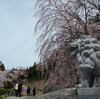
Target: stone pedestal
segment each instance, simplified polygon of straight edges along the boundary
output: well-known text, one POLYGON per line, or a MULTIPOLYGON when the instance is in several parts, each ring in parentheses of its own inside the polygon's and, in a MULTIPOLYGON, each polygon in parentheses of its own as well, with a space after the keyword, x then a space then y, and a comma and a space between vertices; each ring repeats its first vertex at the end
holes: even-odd
POLYGON ((90 88, 78 88, 78 89, 77 92, 78 90, 78 95, 100 95, 100 87, 94 87, 90 88))

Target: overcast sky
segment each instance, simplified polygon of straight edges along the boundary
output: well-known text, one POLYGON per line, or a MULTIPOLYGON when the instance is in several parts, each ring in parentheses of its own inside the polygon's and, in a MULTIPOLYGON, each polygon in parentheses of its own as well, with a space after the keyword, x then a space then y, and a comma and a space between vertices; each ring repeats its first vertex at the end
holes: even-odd
POLYGON ((0 61, 2 61, 7 69, 12 69, 13 67, 15 68, 19 66, 25 67, 30 66, 32 66, 35 61, 37 62, 37 53, 35 52, 36 48, 36 35, 33 35, 34 29, 35 23, 36 25, 36 20, 33 16, 35 11, 34 10, 34 6, 35 0, 0 0, 0 61))

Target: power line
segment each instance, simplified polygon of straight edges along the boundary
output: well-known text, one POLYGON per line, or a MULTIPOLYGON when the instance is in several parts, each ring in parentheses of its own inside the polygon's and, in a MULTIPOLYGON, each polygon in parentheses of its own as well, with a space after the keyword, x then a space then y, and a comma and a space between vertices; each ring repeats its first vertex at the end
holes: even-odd
POLYGON ((4 58, 6 57, 7 59, 7 55, 8 56, 14 53, 15 52, 19 51, 20 52, 27 54, 31 54, 32 55, 34 53, 27 52, 23 50, 19 50, 19 49, 30 41, 33 40, 33 37, 30 38, 22 40, 20 43, 18 43, 16 48, 9 47, 5 45, 0 43, 1 46, 0 47, 6 48, 12 50, 12 51, 5 56, 1 57, 4 58))

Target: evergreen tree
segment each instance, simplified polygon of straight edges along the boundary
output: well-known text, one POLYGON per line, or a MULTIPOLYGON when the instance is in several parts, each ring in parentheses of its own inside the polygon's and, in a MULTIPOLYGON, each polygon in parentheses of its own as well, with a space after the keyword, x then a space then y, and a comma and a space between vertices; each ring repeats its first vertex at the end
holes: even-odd
POLYGON ((41 78, 41 71, 37 70, 37 66, 36 62, 32 65, 34 66, 29 67, 27 70, 27 78, 29 81, 32 80, 37 80, 41 78))
POLYGON ((0 66, 0 70, 3 71, 5 70, 5 68, 4 64, 1 64, 0 66))

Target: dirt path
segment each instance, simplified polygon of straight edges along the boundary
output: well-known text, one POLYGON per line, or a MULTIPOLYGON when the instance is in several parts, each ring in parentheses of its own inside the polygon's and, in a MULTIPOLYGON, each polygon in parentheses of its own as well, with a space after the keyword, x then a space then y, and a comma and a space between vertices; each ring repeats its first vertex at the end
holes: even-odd
POLYGON ((8 99, 73 99, 73 95, 77 94, 76 93, 76 89, 74 88, 68 88, 70 89, 67 88, 63 90, 59 90, 48 93, 43 94, 35 96, 36 97, 32 96, 28 96, 18 97, 13 96, 11 97, 6 98, 8 99))
POLYGON ((35 97, 33 98, 33 96, 24 96, 22 97, 8 97, 7 99, 35 99, 35 97))

